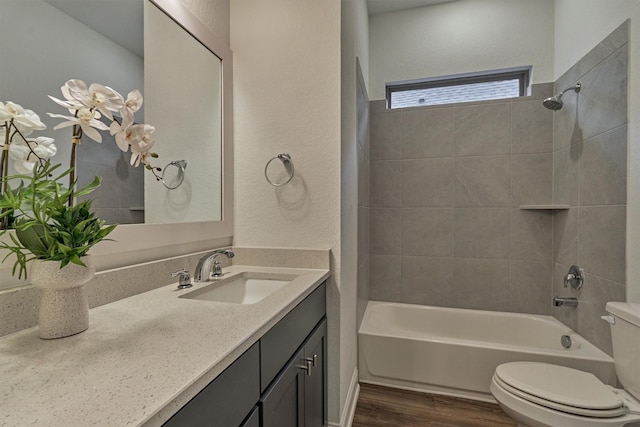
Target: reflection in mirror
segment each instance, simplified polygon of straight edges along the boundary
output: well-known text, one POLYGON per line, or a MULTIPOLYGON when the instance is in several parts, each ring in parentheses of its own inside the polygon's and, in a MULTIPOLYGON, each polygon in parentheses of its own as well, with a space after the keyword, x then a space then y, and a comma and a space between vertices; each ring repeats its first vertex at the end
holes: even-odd
POLYGON ((182 184, 173 190, 168 189, 149 172, 129 166, 129 154, 121 152, 107 132, 103 132, 103 143, 99 144, 85 138, 78 151, 78 177, 80 184, 90 180, 97 174, 103 177, 103 186, 91 196, 98 214, 110 223, 164 223, 214 221, 222 219, 222 157, 221 60, 147 0, 3 0, 0 4, 0 38, 13 42, 0 44, 0 93, 3 101, 11 100, 38 113, 48 128, 40 134, 55 138, 58 150, 53 162, 67 163, 70 151, 70 129, 52 130, 57 122, 47 116, 46 112, 61 113, 47 95, 60 96, 60 87, 70 78, 105 84, 124 94, 136 88, 143 92, 145 103, 136 116, 138 120, 155 126, 155 149, 161 157, 153 164, 164 166, 175 160, 186 160, 190 166, 182 184), (144 29, 146 44, 142 39, 144 29))
MULTIPOLYGON (((112 176, 119 181, 105 182, 93 207, 102 206, 101 216, 115 215, 110 222, 133 223, 145 220, 147 224, 118 226, 114 232, 114 240, 91 249, 100 270, 115 268, 209 248, 213 241, 218 245, 230 244, 233 232, 232 57, 228 45, 217 38, 180 2, 171 0, 0 0, 0 52, 0 100, 13 101, 38 113, 48 127, 38 135, 55 138, 58 149, 55 162, 66 163, 70 153, 70 129, 52 130, 57 121, 48 117, 47 112, 65 113, 46 96, 60 96, 60 88, 70 77, 105 84, 124 94, 138 88, 144 95, 143 111, 136 112, 136 120, 156 126, 154 150, 162 156, 153 163, 163 166, 177 160, 184 160, 188 163, 183 183, 174 190, 169 190, 150 173, 129 166, 129 154, 120 152, 104 131, 102 145, 86 139, 78 149, 80 179, 100 173, 108 181, 112 176), (200 51, 196 56, 171 57, 162 51, 152 68, 144 63, 156 53, 144 52, 142 40, 144 3, 147 8, 156 6, 167 14, 154 13, 169 26, 173 23, 174 38, 190 44, 185 47, 173 46, 180 52, 193 49, 200 51), (210 71, 200 69, 205 62, 213 67, 210 71), (104 25, 94 29, 90 18, 104 25), (157 71, 165 71, 164 77, 154 78, 157 71), (128 29, 137 29, 138 36, 129 33, 128 29), (203 101, 202 93, 214 98, 203 101), (197 83, 195 78, 204 78, 206 82, 197 83), (155 87, 147 87, 155 78, 155 87), (205 128, 205 133, 194 133, 205 128)), ((26 284, 11 277, 10 263, 0 264, 0 290, 26 284)))

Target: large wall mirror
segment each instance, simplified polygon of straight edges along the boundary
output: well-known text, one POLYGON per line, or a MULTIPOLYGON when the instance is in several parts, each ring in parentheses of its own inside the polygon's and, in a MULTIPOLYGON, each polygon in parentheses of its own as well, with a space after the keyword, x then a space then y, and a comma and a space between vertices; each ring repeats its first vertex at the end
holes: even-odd
MULTIPOLYGON (((47 116, 47 112, 66 114, 65 110, 48 99, 47 95, 61 97, 60 88, 69 78, 82 79, 88 84, 95 82, 110 86, 125 96, 130 90, 139 89, 144 95, 143 109, 136 114, 136 120, 156 126, 154 150, 160 155, 153 163, 164 169, 165 182, 160 182, 149 171, 129 165, 129 154, 119 150, 108 132, 102 132, 103 142, 99 144, 85 137, 78 151, 77 173, 80 183, 90 180, 97 174, 103 177, 103 186, 91 195, 99 215, 109 223, 146 225, 127 225, 116 228, 117 235, 136 235, 145 242, 139 248, 184 244, 232 235, 232 64, 230 49, 218 39, 177 0, 1 0, 0 5, 0 38, 13 42, 0 44, 0 101, 13 101, 36 112, 48 127, 39 134, 55 138, 58 151, 53 161, 68 165, 71 141, 69 128, 54 131, 53 127, 61 121, 47 116)), ((120 266, 124 261, 104 261, 103 267, 120 266)), ((97 250, 98 254, 125 251, 112 245, 116 249, 97 250)))

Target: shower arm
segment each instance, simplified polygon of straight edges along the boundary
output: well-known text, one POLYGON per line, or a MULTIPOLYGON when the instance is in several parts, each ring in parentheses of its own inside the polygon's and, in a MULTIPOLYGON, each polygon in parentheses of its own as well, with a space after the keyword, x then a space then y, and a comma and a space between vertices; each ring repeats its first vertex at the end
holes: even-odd
POLYGON ((581 85, 580 83, 576 83, 576 84, 560 92, 558 95, 561 96, 566 92, 570 90, 575 90, 576 93, 579 93, 581 89, 581 85))

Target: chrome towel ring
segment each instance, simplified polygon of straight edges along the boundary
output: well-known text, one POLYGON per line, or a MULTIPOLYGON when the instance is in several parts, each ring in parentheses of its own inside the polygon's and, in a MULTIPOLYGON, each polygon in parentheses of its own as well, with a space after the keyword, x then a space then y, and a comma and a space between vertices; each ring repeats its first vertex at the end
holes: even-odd
POLYGON ((186 160, 175 160, 167 164, 163 170, 160 178, 159 179, 167 189, 172 190, 178 188, 182 183, 184 181, 185 171, 187 164, 186 160), (175 180, 175 185, 170 185, 165 182, 165 173, 169 166, 173 166, 178 168, 177 176, 175 180))
POLYGON ((264 174, 266 179, 268 183, 275 187, 279 187, 284 185, 288 183, 293 179, 295 170, 294 171, 294 166, 290 155, 286 153, 281 153, 274 157, 269 160, 265 166, 264 174), (281 182, 273 182, 269 177, 267 172, 270 165, 275 159, 279 159, 283 164, 288 174, 287 179, 281 182))

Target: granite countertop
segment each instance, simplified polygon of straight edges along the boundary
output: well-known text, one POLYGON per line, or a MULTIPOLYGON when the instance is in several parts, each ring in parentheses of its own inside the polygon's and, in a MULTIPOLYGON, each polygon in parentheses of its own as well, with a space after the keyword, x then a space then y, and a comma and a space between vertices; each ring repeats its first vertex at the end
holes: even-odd
POLYGON ((0 338, 0 426, 56 426, 85 425, 118 426, 132 425, 159 426, 169 418, 329 276, 329 270, 310 269, 233 266, 224 269, 227 275, 247 271, 298 275, 290 283, 253 305, 230 304, 179 298, 183 294, 208 285, 196 283, 192 289, 180 290, 173 284, 95 308, 90 310, 90 328, 81 334, 57 340, 41 340, 36 327, 0 338))

